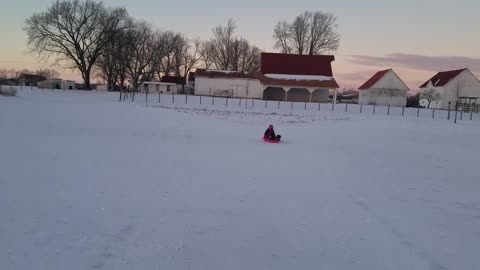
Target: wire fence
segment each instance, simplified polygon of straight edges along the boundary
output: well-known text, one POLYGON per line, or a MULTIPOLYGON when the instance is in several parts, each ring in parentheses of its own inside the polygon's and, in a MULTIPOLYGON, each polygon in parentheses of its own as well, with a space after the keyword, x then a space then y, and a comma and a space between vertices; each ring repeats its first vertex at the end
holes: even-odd
POLYGON ((157 94, 142 95, 147 106, 186 109, 204 109, 236 111, 252 111, 256 112, 313 115, 326 112, 340 114, 349 114, 398 117, 438 119, 449 120, 456 122, 460 120, 476 120, 480 119, 480 114, 474 111, 447 110, 405 107, 383 106, 358 104, 340 103, 335 104, 331 103, 291 102, 241 98, 187 95, 181 94, 173 94, 155 93, 157 94))
MULTIPOLYGON (((212 96, 203 96, 179 94, 159 93, 141 94, 135 93, 134 103, 146 104, 146 106, 185 109, 218 110, 227 111, 290 114, 310 116, 314 116, 326 113, 331 113, 345 115, 361 115, 377 117, 393 117, 427 119, 446 120, 454 122, 480 120, 480 115, 478 111, 446 110, 419 108, 369 105, 362 104, 340 103, 335 104, 329 103, 293 102, 265 100, 246 98, 236 98, 212 96)), ((35 90, 46 93, 53 92, 63 92, 67 94, 75 92, 79 94, 87 91, 79 91, 56 89, 40 89, 35 87, 5 86, 1 86, 1 89, 32 90, 31 91, 35 90)), ((116 96, 116 99, 123 102, 132 101, 132 93, 123 96, 119 99, 120 92, 99 92, 97 94, 104 93, 110 100, 116 96)))

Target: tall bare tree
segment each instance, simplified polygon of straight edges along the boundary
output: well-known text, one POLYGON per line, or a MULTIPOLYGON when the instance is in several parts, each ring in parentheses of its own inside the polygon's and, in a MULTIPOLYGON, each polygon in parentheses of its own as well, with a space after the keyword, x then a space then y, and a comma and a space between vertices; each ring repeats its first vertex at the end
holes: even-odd
POLYGON ((316 55, 334 51, 338 49, 340 41, 340 36, 337 31, 338 26, 334 15, 330 13, 326 13, 319 11, 314 12, 306 11, 296 17, 292 23, 289 23, 285 20, 278 22, 274 28, 274 32, 273 37, 275 41, 275 48, 285 53, 316 55))
POLYGON ((217 26, 213 30, 214 37, 211 41, 215 49, 214 60, 215 64, 218 69, 228 70, 232 65, 232 45, 234 38, 234 33, 237 27, 233 19, 230 19, 225 27, 221 25, 217 26))
POLYGON ((112 37, 116 30, 122 27, 122 23, 127 16, 126 10, 122 8, 106 8, 102 2, 96 2, 92 0, 56 0, 52 4, 46 11, 34 14, 26 20, 24 30, 26 31, 28 39, 28 44, 30 51, 41 57, 55 57, 57 61, 62 61, 68 63, 67 67, 79 70, 84 81, 86 89, 90 89, 90 79, 93 66, 100 55, 102 50, 112 37))

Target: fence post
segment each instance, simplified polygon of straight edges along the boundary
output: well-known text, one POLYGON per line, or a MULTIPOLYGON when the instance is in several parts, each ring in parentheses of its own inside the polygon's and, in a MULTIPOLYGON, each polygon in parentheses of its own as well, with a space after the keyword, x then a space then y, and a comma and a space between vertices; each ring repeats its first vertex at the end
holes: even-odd
POLYGON ((200 106, 202 103, 202 96, 200 96, 200 106))
POLYGON ((433 107, 432 114, 432 119, 436 118, 435 117, 435 110, 433 107))
POLYGON ((148 102, 148 92, 146 92, 145 95, 145 100, 147 104, 148 102))
POLYGON ((470 116, 470 120, 473 120, 473 110, 469 111, 471 112, 470 116))
POLYGON ((239 99, 239 107, 241 107, 241 103, 242 99, 240 97, 239 99))
POLYGON ((265 108, 267 108, 268 104, 268 100, 265 100, 265 108))
POLYGON ((307 103, 305 102, 304 110, 306 110, 307 106, 307 103))
POLYGON ((215 96, 213 96, 212 99, 212 105, 214 105, 215 101, 215 96))
POLYGON ((451 112, 451 107, 450 109, 451 102, 449 102, 448 105, 448 113, 447 120, 450 120, 451 112))
POLYGON ((363 103, 361 103, 360 106, 360 113, 362 113, 363 109, 363 103))
POLYGON ((280 101, 278 101, 278 108, 276 109, 280 109, 280 101))
POLYGON ((462 110, 460 116, 460 120, 463 120, 463 109, 464 109, 462 105, 462 110))
POLYGON ((254 103, 255 99, 252 99, 252 109, 254 107, 254 103))
POLYGON ((228 97, 226 97, 225 100, 225 105, 227 108, 228 104, 228 97))
POLYGON ((293 112, 293 102, 291 102, 291 109, 293 112))
POLYGON ((321 109, 321 103, 318 103, 318 111, 322 110, 321 109))
POLYGON ((458 107, 456 106, 455 112, 455 116, 454 123, 457 123, 457 117, 458 107))
POLYGON ((159 97, 158 102, 161 103, 161 92, 159 90, 159 97))
POLYGON ((405 106, 402 106, 402 118, 404 115, 405 106))
POLYGON ((189 95, 185 94, 185 104, 188 104, 188 96, 189 95))
POLYGON ((420 107, 418 107, 417 110, 417 119, 419 117, 420 109, 420 107))
POLYGON ((390 105, 389 103, 387 111, 387 115, 390 115, 390 105))
POLYGON ((176 103, 175 102, 175 95, 176 94, 172 93, 172 104, 176 103))
POLYGON ((374 103, 373 112, 374 115, 376 111, 376 103, 374 103))
POLYGON ((334 110, 335 104, 335 100, 332 100, 332 113, 334 110))
POLYGON ((346 103, 345 106, 345 112, 348 112, 348 103, 346 103))

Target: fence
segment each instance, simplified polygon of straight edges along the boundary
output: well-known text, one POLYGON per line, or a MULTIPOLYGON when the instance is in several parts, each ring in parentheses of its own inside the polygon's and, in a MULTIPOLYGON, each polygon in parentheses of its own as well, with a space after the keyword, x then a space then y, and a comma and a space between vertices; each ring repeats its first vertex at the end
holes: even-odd
POLYGON ((452 120, 456 123, 459 120, 473 120, 479 118, 479 114, 474 111, 466 112, 461 111, 418 108, 404 107, 382 106, 358 104, 339 103, 335 104, 331 103, 319 103, 297 102, 275 101, 254 99, 205 96, 200 96, 177 94, 165 94, 157 93, 155 94, 145 95, 145 101, 148 106, 154 106, 185 109, 203 109, 258 112, 271 113, 291 113, 307 115, 313 115, 320 112, 325 113, 325 112, 334 113, 380 116, 421 118, 452 120))

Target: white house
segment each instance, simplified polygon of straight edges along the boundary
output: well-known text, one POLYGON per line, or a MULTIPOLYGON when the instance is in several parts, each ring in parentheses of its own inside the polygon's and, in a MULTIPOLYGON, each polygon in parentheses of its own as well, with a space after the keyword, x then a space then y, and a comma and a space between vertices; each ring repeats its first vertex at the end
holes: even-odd
MULTIPOLYGON (((420 93, 428 89, 434 89, 440 96, 439 100, 431 102, 430 108, 441 109, 448 109, 449 107, 453 110, 457 104, 460 108, 468 106, 476 106, 480 100, 480 80, 467 68, 464 69, 447 71, 438 73, 422 85, 420 87, 420 93)), ((428 106, 428 101, 423 99, 420 100, 420 105, 424 106, 428 106)))
POLYGON ((139 86, 139 90, 142 94, 148 91, 148 93, 166 93, 177 94, 178 92, 178 87, 176 83, 156 82, 146 81, 148 82, 144 82, 139 86))
POLYGON ((361 86, 359 88, 359 103, 367 105, 391 106, 395 106, 399 107, 406 106, 407 98, 407 93, 409 89, 405 83, 401 79, 391 68, 387 70, 379 71, 368 80, 361 86))
POLYGON ((331 65, 335 58, 329 55, 314 55, 316 56, 271 53, 262 53, 261 58, 261 72, 245 72, 212 70, 198 69, 195 73, 195 94, 200 95, 226 96, 230 97, 263 99, 268 100, 308 102, 328 102, 330 90, 339 88, 333 76, 331 65))
POLYGON ((44 81, 38 82, 38 88, 49 89, 55 89, 70 90, 74 90, 75 88, 75 81, 56 79, 50 79, 44 81))

